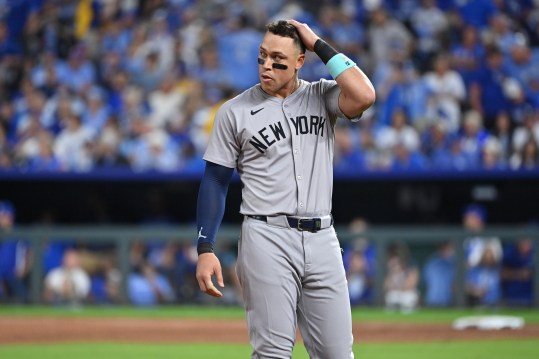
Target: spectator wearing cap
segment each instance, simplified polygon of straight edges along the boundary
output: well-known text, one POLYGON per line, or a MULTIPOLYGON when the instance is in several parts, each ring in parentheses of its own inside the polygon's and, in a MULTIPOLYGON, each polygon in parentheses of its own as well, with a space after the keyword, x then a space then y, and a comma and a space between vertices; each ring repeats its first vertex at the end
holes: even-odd
POLYGON ((502 253, 502 247, 499 238, 495 237, 484 237, 481 233, 485 227, 486 219, 486 210, 483 206, 473 203, 465 207, 462 217, 463 228, 471 233, 472 236, 465 240, 465 253, 467 260, 467 266, 470 268, 477 266, 480 262, 486 247, 492 251, 492 254, 496 260, 501 259, 502 253))
POLYGON ((14 228, 15 214, 15 209, 13 205, 10 201, 2 200, 0 203, 0 232, 8 236, 0 239, 0 301, 24 302, 27 298, 28 284, 28 278, 31 266, 31 257, 30 246, 26 241, 9 237, 9 232, 14 228))

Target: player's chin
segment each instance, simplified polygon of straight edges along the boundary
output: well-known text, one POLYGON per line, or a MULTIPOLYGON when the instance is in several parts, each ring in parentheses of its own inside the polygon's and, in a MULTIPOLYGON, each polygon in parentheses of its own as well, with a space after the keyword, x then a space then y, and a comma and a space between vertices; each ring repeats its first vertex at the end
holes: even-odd
POLYGON ((268 81, 262 81, 262 79, 261 78, 260 84, 262 89, 266 92, 271 93, 274 87, 274 84, 272 82, 268 81))

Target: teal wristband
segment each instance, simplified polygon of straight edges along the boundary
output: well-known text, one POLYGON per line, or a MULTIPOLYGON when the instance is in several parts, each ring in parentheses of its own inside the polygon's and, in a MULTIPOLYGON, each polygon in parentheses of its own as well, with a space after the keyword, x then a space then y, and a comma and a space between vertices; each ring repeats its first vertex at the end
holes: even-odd
POLYGON ((349 68, 353 67, 357 64, 350 59, 345 55, 341 53, 335 55, 327 62, 326 66, 331 76, 335 79, 343 72, 349 68))

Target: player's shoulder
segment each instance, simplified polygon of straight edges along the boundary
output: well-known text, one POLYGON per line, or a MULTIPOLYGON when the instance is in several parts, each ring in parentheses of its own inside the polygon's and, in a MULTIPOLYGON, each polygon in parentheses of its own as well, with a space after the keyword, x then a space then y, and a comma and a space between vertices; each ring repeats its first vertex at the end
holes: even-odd
POLYGON ((260 101, 259 90, 257 86, 254 86, 238 94, 232 98, 224 102, 222 106, 221 105, 221 110, 225 112, 235 112, 240 111, 246 107, 250 107, 254 104, 256 104, 260 101))
POLYGON ((316 81, 310 82, 303 80, 309 92, 321 93, 325 93, 326 92, 330 89, 336 86, 337 86, 337 84, 335 80, 329 80, 324 78, 320 78, 322 79, 316 81))

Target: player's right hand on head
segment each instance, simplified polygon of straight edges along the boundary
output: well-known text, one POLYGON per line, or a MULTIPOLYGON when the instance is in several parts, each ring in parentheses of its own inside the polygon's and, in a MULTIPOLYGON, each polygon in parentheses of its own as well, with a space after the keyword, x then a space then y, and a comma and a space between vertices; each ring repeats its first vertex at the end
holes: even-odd
POLYGON ((222 293, 215 287, 212 281, 212 276, 216 277, 217 284, 222 288, 224 287, 221 265, 219 260, 214 253, 201 253, 198 257, 196 272, 196 277, 201 291, 202 291, 209 295, 216 297, 222 297, 222 293))

